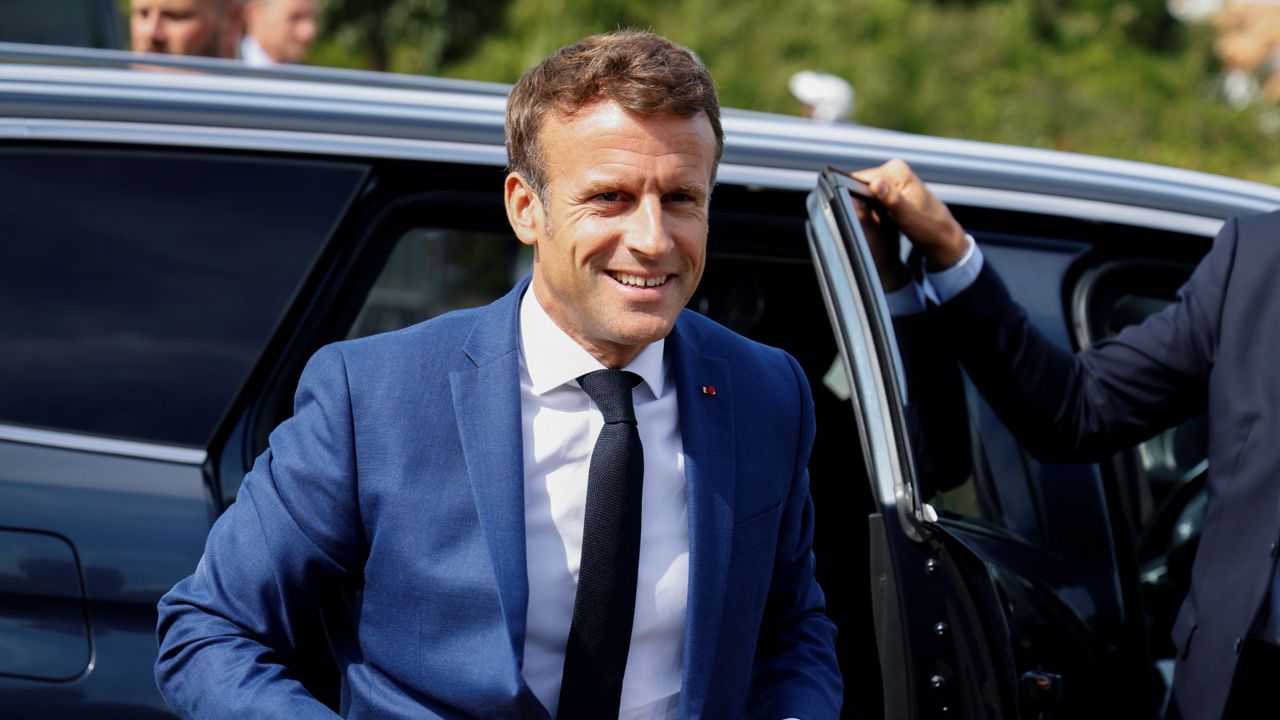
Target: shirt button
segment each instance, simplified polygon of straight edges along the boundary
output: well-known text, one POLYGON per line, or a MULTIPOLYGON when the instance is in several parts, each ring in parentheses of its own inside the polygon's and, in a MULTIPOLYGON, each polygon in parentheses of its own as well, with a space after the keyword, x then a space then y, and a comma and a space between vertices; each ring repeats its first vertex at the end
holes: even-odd
POLYGON ((1234 641, 1234 652, 1238 655, 1241 651, 1242 647, 1242 637, 1236 637, 1234 641))

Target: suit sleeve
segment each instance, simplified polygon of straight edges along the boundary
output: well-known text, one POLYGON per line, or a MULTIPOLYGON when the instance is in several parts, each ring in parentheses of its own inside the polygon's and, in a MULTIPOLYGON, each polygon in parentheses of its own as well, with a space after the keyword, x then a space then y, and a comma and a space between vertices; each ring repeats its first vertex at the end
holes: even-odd
POLYGON ((783 509, 771 585, 765 607, 752 681, 752 693, 746 706, 751 717, 767 720, 798 718, 805 720, 835 720, 840 714, 843 687, 835 651, 836 625, 826 616, 824 595, 815 578, 812 548, 814 509, 809 490, 808 463, 815 434, 814 405, 805 375, 795 360, 786 356, 795 379, 800 400, 799 435, 789 492, 783 509))
POLYGON ((346 369, 339 349, 330 345, 316 354, 304 371, 295 400, 295 415, 272 433, 269 447, 246 477, 236 501, 214 525, 195 573, 177 584, 159 603, 157 682, 169 706, 186 718, 330 718, 338 716, 306 690, 299 669, 308 662, 307 653, 323 645, 323 631, 316 622, 317 597, 357 580, 364 541, 357 508, 352 423, 346 369))
POLYGON ((1045 462, 1095 461, 1204 411, 1207 402, 1208 378, 1214 362, 1224 297, 1236 252, 1237 222, 1228 220, 1209 253, 1179 292, 1177 303, 1088 350, 1074 354, 1045 339, 1029 322, 1026 312, 1014 302, 989 262, 973 285, 938 309, 944 330, 970 377, 1003 421, 1030 452, 1045 462))

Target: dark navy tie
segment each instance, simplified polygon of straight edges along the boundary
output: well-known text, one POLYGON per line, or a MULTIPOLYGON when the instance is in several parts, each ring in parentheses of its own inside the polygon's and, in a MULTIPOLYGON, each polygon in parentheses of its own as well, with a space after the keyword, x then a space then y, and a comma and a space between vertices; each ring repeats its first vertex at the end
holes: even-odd
POLYGON ((643 456, 632 400, 632 389, 642 380, 632 372, 605 369, 580 376, 577 381, 600 410, 605 422, 594 447, 590 461, 585 510, 581 560, 572 623, 567 643, 557 720, 595 720, 618 717, 623 677, 625 671, 633 622, 639 553, 643 466, 643 456))

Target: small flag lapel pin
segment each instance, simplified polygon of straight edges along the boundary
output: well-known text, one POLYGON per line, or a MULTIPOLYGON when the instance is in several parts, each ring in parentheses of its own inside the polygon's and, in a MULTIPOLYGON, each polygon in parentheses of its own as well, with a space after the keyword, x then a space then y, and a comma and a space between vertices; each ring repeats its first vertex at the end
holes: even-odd
POLYGON ((709 385, 704 386, 700 386, 700 390, 703 395, 713 396, 717 395, 715 386, 709 385))

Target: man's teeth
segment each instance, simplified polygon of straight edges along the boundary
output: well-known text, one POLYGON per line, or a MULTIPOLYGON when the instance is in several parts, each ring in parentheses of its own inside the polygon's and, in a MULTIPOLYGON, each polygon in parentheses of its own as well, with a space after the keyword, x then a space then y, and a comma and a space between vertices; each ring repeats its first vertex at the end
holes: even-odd
POLYGON ((624 285, 636 287, 653 287, 663 285, 667 280, 669 276, 664 276, 645 278, 633 275, 621 273, 612 273, 613 278, 624 285))

